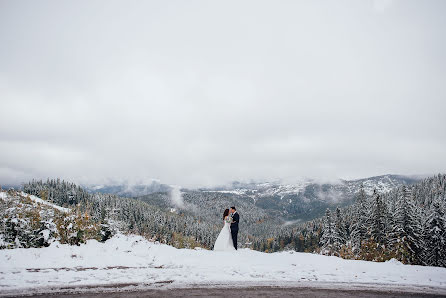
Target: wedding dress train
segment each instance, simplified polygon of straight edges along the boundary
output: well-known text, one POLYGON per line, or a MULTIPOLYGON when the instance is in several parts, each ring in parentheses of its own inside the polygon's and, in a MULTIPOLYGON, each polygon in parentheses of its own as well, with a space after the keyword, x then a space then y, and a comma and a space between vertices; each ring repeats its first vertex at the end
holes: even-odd
POLYGON ((221 231, 216 240, 214 246, 214 250, 217 251, 228 251, 235 250, 233 243, 231 234, 230 225, 229 223, 225 221, 224 226, 221 231))

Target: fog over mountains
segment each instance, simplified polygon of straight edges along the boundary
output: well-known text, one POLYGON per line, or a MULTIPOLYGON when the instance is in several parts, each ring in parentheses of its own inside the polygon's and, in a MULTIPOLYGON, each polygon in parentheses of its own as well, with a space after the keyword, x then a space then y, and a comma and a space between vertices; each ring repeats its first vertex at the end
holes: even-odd
MULTIPOLYGON (((185 208, 189 207, 195 210, 201 210, 201 208, 192 208, 198 202, 220 200, 219 206, 225 207, 224 203, 237 205, 242 201, 246 204, 273 213, 284 221, 299 221, 312 219, 321 216, 327 208, 333 208, 337 206, 346 206, 352 204, 361 185, 363 185, 367 194, 371 195, 375 189, 382 194, 398 186, 412 184, 421 180, 421 176, 386 175, 353 180, 340 180, 333 182, 320 182, 314 179, 305 179, 292 183, 285 183, 280 181, 270 182, 241 182, 235 181, 227 185, 213 187, 192 189, 181 188, 181 194, 186 203, 185 208)), ((178 198, 172 199, 172 186, 153 180, 150 184, 134 183, 126 183, 110 185, 94 185, 84 186, 90 193, 106 193, 129 197, 133 197, 166 209, 178 207, 178 198)))
MULTIPOLYGON (((285 182, 280 180, 269 182, 257 182, 253 181, 247 182, 234 181, 231 183, 224 185, 209 187, 204 187, 190 190, 210 191, 221 192, 252 196, 272 196, 276 195, 283 196, 291 194, 297 194, 301 192, 311 185, 329 185, 344 188, 349 192, 356 192, 359 184, 363 183, 365 191, 370 195, 374 189, 380 192, 386 192, 393 188, 402 184, 411 184, 420 180, 425 176, 420 176, 393 175, 389 174, 384 175, 371 177, 354 180, 348 180, 340 179, 337 181, 319 181, 315 179, 307 179, 303 178, 293 182, 285 182)), ((102 184, 87 184, 81 185, 90 192, 95 193, 105 193, 133 197, 159 192, 166 192, 172 189, 171 185, 159 182, 161 181, 154 179, 149 182, 131 182, 127 181, 119 182, 113 182, 102 184)))
MULTIPOLYGON (((263 213, 265 212, 277 218, 277 223, 294 223, 313 219, 322 216, 327 208, 333 209, 337 207, 349 206, 354 203, 356 195, 362 185, 367 195, 371 195, 375 189, 380 193, 385 193, 401 185, 409 185, 420 181, 424 177, 420 176, 390 175, 384 175, 354 180, 320 181, 313 179, 302 179, 292 182, 288 181, 256 182, 243 182, 235 181, 229 184, 212 187, 190 189, 162 183, 158 180, 148 180, 135 183, 128 181, 96 185, 81 185, 85 190, 93 194, 110 194, 122 197, 131 197, 161 208, 166 211, 179 209, 194 217, 203 214, 203 209, 210 208, 213 217, 218 218, 224 209, 233 205, 263 213)), ((21 185, 3 185, 4 189, 13 188, 20 189, 21 185)))

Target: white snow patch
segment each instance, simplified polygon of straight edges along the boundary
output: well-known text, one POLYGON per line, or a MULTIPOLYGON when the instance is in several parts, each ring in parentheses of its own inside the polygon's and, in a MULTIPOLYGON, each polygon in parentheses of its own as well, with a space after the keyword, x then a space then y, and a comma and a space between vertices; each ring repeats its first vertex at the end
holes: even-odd
POLYGON ((63 212, 65 212, 67 213, 71 211, 69 208, 60 207, 60 206, 53 204, 38 197, 33 195, 30 195, 24 192, 21 192, 22 195, 26 197, 27 196, 32 200, 39 203, 49 206, 63 212))
POLYGON ((67 286, 80 287, 129 283, 148 286, 168 283, 173 287, 219 284, 253 283, 270 284, 306 282, 356 284, 371 284, 385 286, 412 287, 432 287, 446 294, 446 268, 403 265, 396 261, 380 263, 344 259, 307 253, 283 252, 269 254, 245 249, 227 252, 218 252, 201 249, 177 249, 170 246, 150 242, 139 236, 118 234, 104 244, 91 239, 85 245, 77 246, 63 245, 56 242, 45 248, 0 250, 0 287, 3 291, 11 293, 22 291, 36 291, 36 284, 41 289, 63 287, 67 286))
POLYGON ((396 265, 405 265, 396 259, 394 258, 393 258, 387 261, 386 262, 386 263, 390 263, 396 265))
POLYGON ((45 241, 48 241, 50 233, 50 230, 46 229, 42 231, 41 232, 42 236, 43 235, 45 241))
POLYGON ((235 190, 206 190, 203 192, 216 193, 224 193, 240 195, 244 195, 249 190, 237 189, 235 190))

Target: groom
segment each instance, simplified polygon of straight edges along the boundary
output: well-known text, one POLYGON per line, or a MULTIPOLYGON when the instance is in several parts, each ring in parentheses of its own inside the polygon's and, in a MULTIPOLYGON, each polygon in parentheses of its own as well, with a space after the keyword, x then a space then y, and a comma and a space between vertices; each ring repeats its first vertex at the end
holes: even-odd
POLYGON ((239 221, 239 215, 237 212, 235 207, 231 207, 230 209, 231 217, 232 217, 231 230, 232 238, 234 247, 237 251, 237 240, 239 225, 238 227, 239 221))

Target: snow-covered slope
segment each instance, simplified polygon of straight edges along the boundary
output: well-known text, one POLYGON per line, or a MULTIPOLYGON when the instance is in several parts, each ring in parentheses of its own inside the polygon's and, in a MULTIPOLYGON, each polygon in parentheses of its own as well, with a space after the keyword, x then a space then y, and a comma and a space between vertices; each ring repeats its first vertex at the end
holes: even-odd
POLYGON ((48 246, 52 241, 59 240, 74 244, 92 238, 101 239, 101 235, 105 235, 105 229, 108 230, 106 238, 110 237, 113 228, 110 227, 110 223, 96 221, 86 212, 81 212, 80 206, 72 206, 72 209, 59 206, 50 201, 22 192, 12 190, 6 191, 0 190, 0 249, 24 248, 48 246))
POLYGON ((52 239, 57 232, 55 217, 58 212, 62 214, 69 213, 70 209, 61 207, 52 203, 32 195, 27 194, 23 192, 9 191, 8 192, 0 190, 0 249, 5 248, 25 247, 34 246, 40 246, 47 245, 52 239))
POLYGON ((363 185, 366 192, 369 195, 373 193, 374 189, 381 193, 387 192, 394 188, 403 184, 413 184, 421 179, 407 176, 395 175, 381 175, 383 176, 378 176, 355 180, 345 180, 339 179, 338 181, 326 182, 322 182, 311 179, 303 179, 295 183, 271 182, 256 183, 254 182, 249 183, 233 182, 231 185, 206 189, 201 189, 205 191, 229 193, 258 197, 273 196, 283 196, 302 193, 310 186, 318 185, 343 191, 349 194, 353 194, 358 191, 360 186, 363 185))
POLYGON ((382 175, 384 176, 379 176, 361 179, 357 180, 343 181, 347 188, 349 192, 354 193, 358 192, 361 185, 363 185, 364 189, 367 194, 371 195, 375 189, 380 193, 386 193, 395 188, 402 185, 407 185, 414 184, 422 179, 418 177, 395 175, 382 175))
POLYGON ((152 243, 139 236, 118 235, 103 243, 91 239, 85 245, 73 246, 52 243, 50 247, 40 248, 5 250, 0 250, 0 288, 2 294, 37 292, 66 287, 104 286, 115 284, 127 284, 143 287, 168 284, 172 287, 198 285, 244 283, 273 284, 312 282, 373 285, 383 287, 391 285, 401 287, 433 287, 438 291, 446 294, 446 268, 414 266, 404 265, 394 260, 383 263, 350 260, 306 253, 286 252, 268 254, 246 249, 232 252, 217 252, 204 250, 176 249, 167 245, 152 243))
POLYGON ((243 183, 235 182, 231 185, 226 187, 221 187, 206 189, 201 189, 204 191, 214 192, 231 193, 233 194, 250 196, 254 198, 256 197, 273 196, 283 196, 289 194, 297 194, 305 189, 306 186, 313 182, 310 180, 303 180, 299 182, 291 184, 286 184, 279 182, 248 183, 243 183))
POLYGON ((84 188, 91 193, 104 193, 113 194, 126 197, 132 197, 141 196, 158 192, 165 192, 169 191, 173 188, 168 185, 159 183, 156 179, 148 182, 141 182, 143 181, 132 183, 127 181, 125 182, 97 185, 83 185, 84 188))
MULTIPOLYGON (((209 188, 201 188, 200 190, 212 192, 232 193, 238 195, 246 195, 255 197, 272 196, 282 196, 302 193, 310 185, 328 185, 340 187, 345 187, 347 191, 356 192, 360 185, 363 184, 367 193, 371 194, 375 188, 381 192, 386 192, 393 188, 402 184, 410 184, 420 180, 413 177, 398 175, 384 175, 355 180, 344 180, 340 179, 337 181, 325 182, 317 181, 313 179, 299 179, 291 183, 282 181, 260 182, 233 182, 229 185, 209 188)), ((132 183, 126 182, 97 185, 84 185, 82 186, 90 192, 107 193, 123 196, 136 197, 158 192, 167 192, 171 190, 171 186, 163 184, 156 180, 145 182, 132 183)))
MULTIPOLYGON (((52 208, 56 209, 62 212, 68 212, 72 211, 68 208, 61 207, 50 202, 44 200, 36 196, 27 194, 23 192, 19 193, 24 197, 26 197, 30 199, 32 201, 38 204, 37 205, 37 206, 42 205, 48 206, 52 208)), ((0 192, 0 197, 5 198, 7 198, 8 197, 6 193, 7 192, 0 192)))

